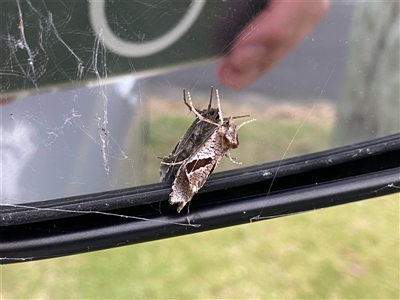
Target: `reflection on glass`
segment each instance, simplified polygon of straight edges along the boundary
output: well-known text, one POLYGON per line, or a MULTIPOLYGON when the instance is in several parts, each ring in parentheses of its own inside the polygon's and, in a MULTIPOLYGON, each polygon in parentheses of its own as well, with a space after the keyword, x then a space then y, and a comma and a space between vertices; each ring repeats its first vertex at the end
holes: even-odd
POLYGON ((388 3, 377 2, 369 3, 363 3, 357 7, 355 14, 352 28, 349 60, 348 61, 346 78, 338 105, 338 115, 332 140, 334 145, 343 145, 371 139, 399 132, 400 128, 400 67, 400 32, 399 17, 400 5, 398 1, 388 3))
MULTIPOLYGON (((379 4, 367 3, 359 6, 353 20, 354 5, 333 5, 328 14, 314 31, 283 61, 261 79, 239 93, 219 87, 215 79, 215 64, 211 62, 172 73, 144 78, 121 77, 110 82, 105 79, 120 70, 116 60, 107 60, 101 39, 96 41, 98 47, 86 48, 93 56, 98 76, 96 85, 52 92, 37 86, 30 96, 9 96, 12 87, 3 86, 1 118, 2 203, 24 203, 130 187, 158 181, 159 157, 169 154, 194 118, 183 103, 182 88, 191 92, 194 105, 201 109, 207 106, 210 86, 219 89, 224 115, 249 114, 258 121, 242 128, 239 134, 240 146, 231 153, 246 166, 322 150, 335 146, 370 139, 399 131, 399 29, 398 2, 379 8, 379 4), (372 28, 367 26, 368 20, 374 21, 372 28), (376 19, 376 11, 383 15, 376 19), (348 38, 352 21, 352 34, 348 38)), ((0 76, 12 71, 11 67, 29 67, 29 57, 25 59, 10 56, 10 61, 3 62, 0 76)), ((77 68, 75 53, 70 46, 67 58, 73 61, 75 79, 67 77, 74 84, 85 80, 86 68, 77 68)), ((224 159, 216 171, 237 168, 228 159, 224 159)), ((125 63, 131 74, 136 75, 135 64, 125 63)), ((180 52, 169 52, 179 58, 180 52)), ((163 61, 158 61, 159 66, 163 67, 163 61)), ((13 41, 9 38, 2 41, 13 41)))

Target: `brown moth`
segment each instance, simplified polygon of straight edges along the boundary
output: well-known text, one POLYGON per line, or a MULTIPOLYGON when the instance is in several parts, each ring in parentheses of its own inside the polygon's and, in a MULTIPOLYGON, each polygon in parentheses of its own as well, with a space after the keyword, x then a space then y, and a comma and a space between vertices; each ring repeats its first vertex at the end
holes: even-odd
POLYGON ((192 197, 201 189, 210 175, 221 160, 223 156, 227 156, 233 163, 240 164, 231 158, 229 150, 237 148, 239 144, 237 132, 244 125, 254 121, 255 119, 244 122, 237 127, 234 123, 234 119, 248 116, 239 116, 223 118, 220 105, 220 101, 217 89, 216 91, 218 106, 219 123, 217 123, 203 116, 194 108, 189 94, 189 101, 190 109, 196 114, 199 121, 213 125, 215 125, 210 135, 204 139, 202 143, 183 161, 172 163, 163 162, 163 164, 170 165, 180 165, 172 186, 172 191, 169 196, 169 202, 171 205, 178 204, 177 211, 180 212, 187 203, 191 201, 192 197))
MULTIPOLYGON (((173 150, 170 155, 163 157, 159 171, 160 175, 160 182, 167 182, 173 180, 180 166, 174 163, 183 161, 191 155, 212 133, 215 129, 217 125, 216 125, 201 121, 197 116, 196 118, 183 136, 173 150)), ((213 87, 211 87, 209 103, 207 109, 199 110, 201 109, 193 109, 203 117, 215 123, 219 123, 219 116, 218 109, 211 107, 212 103, 213 87)), ((186 100, 186 92, 184 88, 183 93, 183 100, 185 105, 192 111, 192 108, 186 100)))

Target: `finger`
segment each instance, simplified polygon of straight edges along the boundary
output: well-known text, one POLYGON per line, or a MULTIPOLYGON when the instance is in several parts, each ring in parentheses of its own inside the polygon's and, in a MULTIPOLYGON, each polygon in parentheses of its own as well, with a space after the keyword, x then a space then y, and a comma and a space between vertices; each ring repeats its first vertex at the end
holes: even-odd
POLYGON ((262 74, 275 65, 297 45, 302 40, 324 15, 328 7, 328 0, 316 0, 313 2, 300 0, 296 1, 280 0, 273 0, 264 12, 258 15, 255 19, 236 39, 230 53, 221 59, 217 71, 217 77, 221 84, 235 89, 239 89, 244 87, 261 76, 262 74))

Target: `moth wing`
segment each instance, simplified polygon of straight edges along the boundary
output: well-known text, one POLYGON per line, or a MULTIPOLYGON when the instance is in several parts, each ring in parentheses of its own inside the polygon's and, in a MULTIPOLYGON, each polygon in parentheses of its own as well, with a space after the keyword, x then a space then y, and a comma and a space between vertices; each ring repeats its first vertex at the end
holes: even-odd
POLYGON ((202 187, 208 178, 214 170, 217 165, 220 161, 223 156, 219 151, 217 144, 218 142, 218 133, 214 130, 210 137, 205 140, 198 148, 185 162, 181 167, 180 171, 185 173, 192 191, 196 194, 202 187))
POLYGON ((185 172, 181 172, 183 168, 179 168, 172 186, 172 191, 169 196, 169 202, 171 205, 178 204, 177 211, 180 212, 186 204, 186 203, 190 202, 195 193, 193 193, 190 187, 189 181, 185 172))
POLYGON ((178 204, 177 212, 180 212, 183 208, 203 186, 207 179, 214 169, 216 165, 216 160, 208 158, 189 160, 190 158, 179 169, 174 182, 172 186, 172 192, 170 193, 169 202, 171 204, 178 204))
MULTIPOLYGON (((197 116, 175 147, 171 153, 168 157, 173 156, 178 156, 183 149, 187 148, 187 144, 191 137, 194 135, 195 131, 199 131, 199 136, 202 136, 202 140, 196 142, 194 146, 198 146, 210 136, 214 130, 216 126, 213 125, 206 122, 200 121, 197 116)), ((211 108, 210 110, 205 109, 203 110, 197 110, 203 117, 217 123, 218 121, 218 109, 211 108)), ((182 158, 184 159, 188 157, 182 158)))
MULTIPOLYGON (((208 139, 215 130, 216 126, 206 122, 199 120, 197 116, 193 122, 175 147, 171 154, 171 155, 180 156, 181 161, 189 157, 191 153, 185 153, 186 149, 190 148, 191 152, 197 149, 202 143, 208 139), (184 157, 180 154, 187 155, 184 157)), ((218 109, 211 108, 209 111, 205 109, 201 111, 197 110, 203 117, 217 123, 218 121, 218 109)))
POLYGON ((185 169, 189 184, 192 191, 195 194, 202 188, 208 178, 211 174, 215 168, 216 164, 216 159, 206 158, 192 161, 186 165, 186 169, 185 169))
POLYGON ((160 178, 159 182, 165 182, 170 180, 177 171, 180 165, 168 165, 162 163, 173 163, 185 160, 188 156, 182 153, 187 146, 186 145, 196 126, 196 119, 181 138, 172 151, 168 156, 163 157, 161 166, 159 170, 160 178))
MULTIPOLYGON (((163 158, 162 161, 164 163, 173 163, 183 161, 189 157, 195 151, 211 136, 214 131, 216 127, 206 122, 200 121, 196 116, 196 118, 177 144, 171 153, 171 154, 163 158)), ((160 176, 160 182, 166 182, 170 180, 174 177, 178 170, 180 166, 178 165, 173 165, 161 164, 159 172, 160 176)), ((218 122, 218 109, 211 108, 210 110, 205 109, 201 111, 199 109, 198 111, 202 116, 214 122, 218 122)))
POLYGON ((170 193, 169 202, 171 204, 178 204, 178 213, 185 206, 202 187, 221 159, 223 155, 218 155, 218 152, 211 150, 215 148, 216 138, 217 133, 215 130, 197 149, 192 155, 188 157, 180 167, 176 175, 175 180, 172 186, 172 192, 170 193))

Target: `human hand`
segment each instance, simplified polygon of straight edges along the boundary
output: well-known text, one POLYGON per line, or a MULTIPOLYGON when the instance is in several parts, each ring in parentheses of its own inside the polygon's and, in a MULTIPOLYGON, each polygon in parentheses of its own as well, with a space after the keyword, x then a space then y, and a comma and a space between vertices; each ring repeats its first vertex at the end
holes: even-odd
POLYGON ((235 89, 240 89, 250 84, 275 65, 294 48, 298 45, 301 41, 311 30, 325 14, 329 5, 329 0, 270 0, 265 10, 258 15, 239 35, 234 42, 231 51, 220 60, 217 70, 217 78, 222 85, 235 89))

